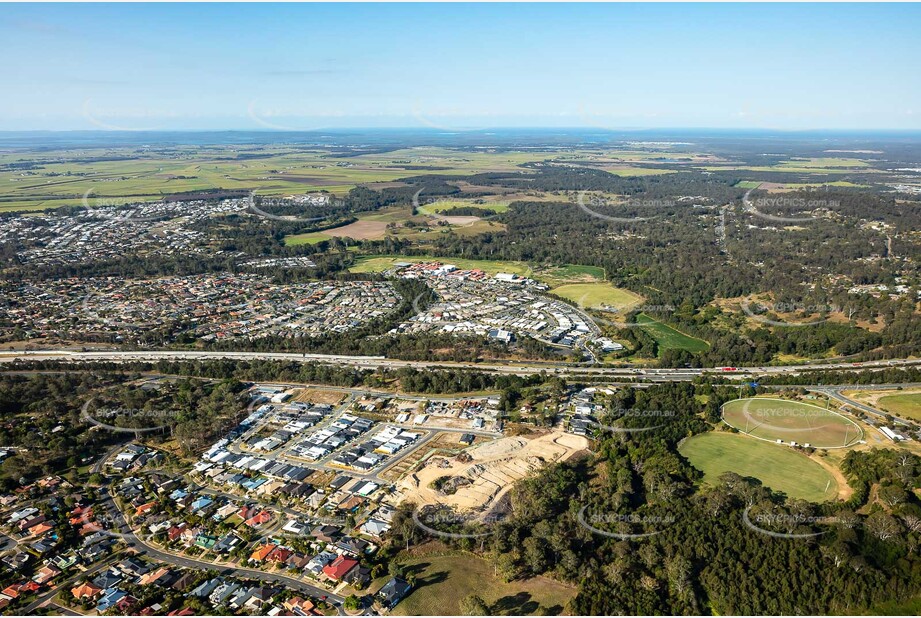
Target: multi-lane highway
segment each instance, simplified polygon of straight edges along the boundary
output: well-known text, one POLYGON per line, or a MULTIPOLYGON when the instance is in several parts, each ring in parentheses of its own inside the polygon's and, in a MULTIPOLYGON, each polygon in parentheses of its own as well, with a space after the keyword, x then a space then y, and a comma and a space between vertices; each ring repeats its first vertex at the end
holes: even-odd
POLYGON ((615 379, 632 379, 650 381, 686 381, 702 375, 749 376, 793 375, 812 370, 832 370, 871 371, 891 367, 921 365, 921 359, 902 359, 856 363, 838 362, 749 367, 715 368, 644 368, 581 366, 572 364, 530 361, 525 362, 461 363, 433 361, 409 361, 376 356, 359 356, 266 352, 165 350, 147 351, 107 350, 103 351, 43 350, 39 351, 0 351, 0 364, 13 364, 19 361, 55 361, 75 363, 112 362, 116 363, 139 362, 213 360, 270 360, 323 363, 367 369, 397 369, 409 367, 420 369, 462 369, 524 376, 544 372, 567 376, 594 376, 615 379))
POLYGON ((843 404, 880 419, 884 419, 888 416, 893 418, 898 423, 904 425, 909 425, 911 421, 873 407, 869 405, 846 396, 841 392, 845 390, 892 390, 910 388, 917 388, 919 385, 915 383, 907 383, 905 384, 865 385, 831 386, 820 386, 808 388, 812 391, 822 393, 829 397, 843 404))

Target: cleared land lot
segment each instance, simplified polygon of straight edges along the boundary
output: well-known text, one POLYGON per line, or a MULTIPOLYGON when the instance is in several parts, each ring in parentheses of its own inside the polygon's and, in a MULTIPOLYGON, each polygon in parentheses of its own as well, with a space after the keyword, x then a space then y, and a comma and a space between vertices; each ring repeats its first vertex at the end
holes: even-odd
POLYGON ((301 390, 295 397, 294 401, 306 402, 324 404, 337 405, 347 396, 343 392, 309 388, 301 390))
POLYGON ((304 244, 315 244, 336 237, 342 238, 347 237, 357 240, 375 240, 384 238, 387 233, 387 224, 403 222, 411 217, 410 208, 404 207, 402 208, 390 208, 368 213, 358 213, 358 220, 348 224, 316 232, 286 236, 284 240, 286 245, 293 246, 304 244))
POLYGON ((598 309, 610 309, 621 311, 637 305, 643 301, 642 297, 628 290, 617 288, 607 283, 585 283, 583 284, 568 284, 552 289, 551 293, 572 301, 583 307, 598 309))
POLYGON ((679 450, 693 465, 704 473, 704 482, 715 484, 722 473, 731 472, 759 479, 766 486, 776 491, 784 492, 787 496, 817 502, 834 499, 838 495, 839 487, 835 478, 828 470, 805 455, 790 448, 729 433, 712 432, 691 437, 681 443, 679 450))
POLYGON ((329 236, 338 237, 349 237, 357 240, 378 239, 385 237, 387 224, 382 221, 360 220, 343 226, 323 231, 329 236))
POLYGON ((417 587, 389 613, 396 615, 462 615, 460 601, 471 593, 480 596, 490 607, 491 615, 558 615, 564 612, 568 602, 577 592, 576 588, 545 577, 517 580, 507 583, 495 576, 494 568, 485 560, 473 555, 455 551, 433 552, 428 554, 415 550, 410 554, 400 554, 400 562, 416 576, 417 587))
POLYGON ((419 506, 444 504, 459 513, 485 513, 509 491, 514 482, 551 463, 563 461, 589 446, 589 441, 583 437, 556 431, 530 439, 521 436, 503 438, 473 446, 464 452, 470 456, 470 461, 438 456, 429 458, 421 469, 401 480, 398 487, 403 499, 419 506), (444 477, 454 477, 462 481, 455 493, 447 495, 434 488, 432 483, 444 477))
MULTIPOLYGON (((432 439, 427 442, 424 448, 417 449, 408 455, 404 456, 388 467, 386 466, 380 473, 380 478, 393 482, 397 481, 413 468, 423 459, 437 451, 441 455, 453 457, 468 446, 460 444, 459 440, 462 434, 454 432, 440 432, 432 439)), ((488 440, 488 438, 478 437, 477 440, 488 440)))
POLYGON ((293 246, 304 244, 314 244, 334 238, 351 238, 357 240, 375 240, 384 238, 386 234, 386 223, 375 221, 364 221, 360 220, 347 225, 317 232, 288 236, 284 240, 286 245, 293 246))
POLYGON ((731 426, 754 437, 771 441, 781 440, 785 443, 807 444, 819 448, 839 448, 854 444, 863 437, 863 432, 857 424, 838 413, 812 405, 794 401, 770 398, 751 398, 732 401, 724 404, 722 411, 724 421, 731 426))

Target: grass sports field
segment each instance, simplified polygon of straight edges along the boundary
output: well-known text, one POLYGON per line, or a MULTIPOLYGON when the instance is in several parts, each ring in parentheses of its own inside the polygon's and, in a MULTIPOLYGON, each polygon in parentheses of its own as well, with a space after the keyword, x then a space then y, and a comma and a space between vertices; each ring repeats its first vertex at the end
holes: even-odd
POLYGON ((857 424, 838 413, 812 405, 793 401, 769 398, 753 398, 731 401, 723 405, 722 412, 724 421, 731 426, 754 437, 772 441, 781 440, 785 443, 794 442, 801 445, 807 444, 819 448, 838 448, 854 444, 863 437, 863 433, 857 424))
POLYGON ((570 300, 583 307, 602 309, 608 308, 619 311, 636 305, 643 301, 642 297, 628 290, 617 288, 607 283, 577 283, 564 285, 552 289, 551 293, 570 300))
POLYGON ((879 399, 878 403, 879 407, 885 411, 904 418, 921 421, 921 393, 915 393, 911 394, 905 394, 887 395, 879 399))
POLYGON ((556 615, 563 613, 569 600, 576 594, 577 589, 545 577, 517 580, 507 583, 495 576, 493 567, 485 560, 472 555, 447 551, 445 555, 427 555, 409 558, 400 562, 416 576, 416 588, 391 611, 391 615, 463 615, 459 604, 463 598, 472 594, 478 595, 489 605, 491 615, 529 615, 533 614, 556 615))
POLYGON ((683 441, 679 447, 679 452, 686 457, 693 465, 704 473, 704 482, 715 483, 720 475, 726 472, 734 472, 743 476, 756 478, 772 490, 784 492, 787 496, 817 502, 833 499, 838 495, 838 485, 831 473, 805 455, 790 448, 752 439, 748 437, 724 432, 712 432, 694 436, 683 441))
POLYGON ((704 352, 709 348, 709 344, 705 341, 690 336, 680 332, 663 323, 658 321, 644 313, 639 313, 636 318, 636 322, 641 325, 644 330, 657 341, 660 348, 665 349, 682 349, 694 353, 704 352))

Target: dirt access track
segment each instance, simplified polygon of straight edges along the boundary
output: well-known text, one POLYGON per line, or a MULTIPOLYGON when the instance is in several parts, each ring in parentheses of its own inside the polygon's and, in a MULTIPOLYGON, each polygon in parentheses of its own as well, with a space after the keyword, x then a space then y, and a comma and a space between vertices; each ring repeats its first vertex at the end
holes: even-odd
POLYGON ((445 505, 460 513, 485 515, 510 489, 514 482, 552 463, 564 461, 589 447, 589 442, 586 438, 558 431, 531 439, 520 437, 505 437, 466 449, 461 456, 452 458, 437 456, 429 458, 419 470, 402 478, 398 485, 403 500, 413 502, 420 508, 427 505, 445 505), (455 477, 457 489, 453 494, 447 494, 433 488, 432 483, 441 477, 455 477), (463 454, 470 455, 468 459, 463 454))

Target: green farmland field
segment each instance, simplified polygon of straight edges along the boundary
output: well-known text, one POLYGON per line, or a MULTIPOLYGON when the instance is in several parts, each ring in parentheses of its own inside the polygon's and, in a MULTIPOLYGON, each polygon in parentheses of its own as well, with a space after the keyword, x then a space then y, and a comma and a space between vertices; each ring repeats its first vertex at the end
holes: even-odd
POLYGON ((654 338, 662 349, 675 349, 686 350, 693 353, 700 353, 709 349, 709 344, 705 341, 687 335, 643 313, 637 315, 636 322, 641 325, 644 331, 654 338))

